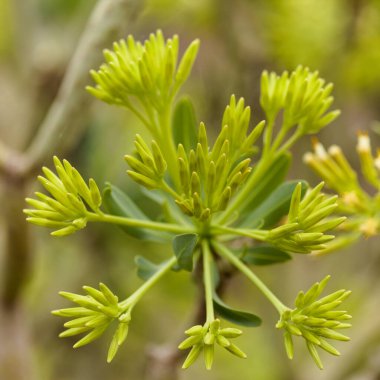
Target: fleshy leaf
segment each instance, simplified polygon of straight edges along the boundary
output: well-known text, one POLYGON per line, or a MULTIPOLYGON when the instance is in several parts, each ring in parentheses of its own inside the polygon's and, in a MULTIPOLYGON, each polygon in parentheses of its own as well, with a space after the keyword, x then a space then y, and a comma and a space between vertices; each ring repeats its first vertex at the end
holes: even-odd
MULTIPOLYGON (((108 212, 113 215, 143 220, 150 220, 140 209, 127 194, 114 185, 108 183, 106 187, 103 191, 103 199, 104 205, 108 212)), ((160 242, 170 240, 170 234, 164 233, 159 233, 141 228, 122 226, 119 227, 128 234, 139 239, 160 242)))
POLYGON ((147 280, 157 272, 166 262, 166 261, 159 264, 156 264, 152 262, 144 257, 139 255, 138 254, 135 258, 135 263, 137 267, 137 273, 138 277, 145 281, 147 280))
POLYGON ((288 213, 293 192, 298 183, 301 182, 302 189, 301 190, 301 200, 304 195, 308 186, 305 181, 288 181, 279 186, 252 212, 248 216, 240 226, 249 227, 256 224, 260 220, 264 221, 262 228, 270 227, 279 221, 282 217, 288 213))
MULTIPOLYGON (((291 157, 289 153, 282 153, 268 168, 265 174, 258 183, 253 189, 245 205, 244 210, 242 213, 243 215, 250 214, 259 207, 262 203, 284 180, 291 162, 291 157)), ((254 172, 250 175, 254 175, 254 172)))
POLYGON ((184 234, 178 235, 173 239, 173 245, 172 243, 174 253, 177 258, 178 266, 182 269, 189 271, 192 271, 193 267, 193 255, 198 239, 198 235, 194 234, 184 234))
POLYGON ((176 145, 181 144, 183 145, 186 151, 188 151, 191 149, 195 149, 197 141, 197 123, 194 109, 193 105, 191 101, 188 97, 182 97, 177 104, 174 110, 172 125, 173 131, 173 135, 174 141, 176 145))
POLYGON ((245 248, 242 253, 242 259, 245 263, 255 265, 268 265, 285 262, 286 261, 291 260, 291 256, 287 253, 275 247, 270 246, 266 246, 262 246, 250 247, 245 248))
POLYGON ((254 314, 247 312, 231 308, 223 302, 214 291, 213 297, 213 301, 215 310, 217 314, 221 317, 235 324, 250 327, 256 327, 260 326, 262 321, 259 317, 254 314))

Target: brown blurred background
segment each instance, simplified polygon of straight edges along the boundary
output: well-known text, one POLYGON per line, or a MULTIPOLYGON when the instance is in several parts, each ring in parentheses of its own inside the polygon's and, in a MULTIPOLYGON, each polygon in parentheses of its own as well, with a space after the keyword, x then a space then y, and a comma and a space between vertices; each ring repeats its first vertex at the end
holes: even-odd
MULTIPOLYGON (((195 290, 187 273, 172 274, 149 294, 136 309, 127 340, 111 365, 107 365, 105 359, 109 335, 79 350, 72 350, 73 340, 57 338, 63 321, 50 315, 51 310, 68 305, 57 294, 59 290, 78 291, 83 284, 95 286, 99 281, 105 282, 119 295, 127 294, 141 283, 135 273, 133 257, 142 253, 154 260, 167 256, 170 247, 141 242, 127 236, 113 226, 93 225, 75 235, 60 239, 50 237, 47 230, 27 226, 21 211, 25 206, 23 198, 38 188, 34 179, 41 165, 51 166, 53 153, 71 160, 85 177, 92 177, 100 184, 109 181, 121 187, 139 202, 137 188, 127 179, 123 155, 132 149, 132 137, 142 126, 129 113, 91 98, 84 90, 85 84, 92 83, 87 71, 100 65, 102 48, 110 47, 113 40, 131 34, 142 40, 159 27, 167 37, 177 33, 180 37, 182 51, 193 38, 201 38, 201 48, 193 73, 184 90, 195 99, 198 120, 215 129, 219 128, 223 110, 232 93, 244 97, 253 110, 253 121, 259 121, 263 116, 259 108, 259 81, 262 70, 292 70, 299 64, 307 65, 335 84, 335 103, 342 113, 340 118, 319 135, 325 145, 339 143, 356 168, 355 143, 357 130, 370 130, 373 145, 380 145, 376 129, 380 114, 380 0, 108 0, 0 0, 0 161, 1 181, 0 270, 0 380, 127 380, 155 379, 149 372, 149 353, 158 345, 176 345, 191 318, 195 290)), ((288 361, 283 346, 281 333, 274 328, 278 316, 273 308, 243 277, 234 279, 227 292, 227 298, 235 305, 250 309, 264 319, 263 327, 245 330, 239 344, 249 357, 244 361, 218 350, 213 370, 207 373, 201 361, 179 375, 179 379, 229 380, 234 377, 244 380, 380 380, 380 239, 372 238, 343 251, 321 258, 297 256, 287 264, 261 268, 255 270, 285 303, 291 305, 299 289, 305 289, 329 273, 333 275, 328 289, 348 288, 354 291, 346 306, 353 316, 352 342, 338 345, 343 356, 337 358, 322 354, 326 369, 322 372, 316 369, 302 341, 297 344, 294 361, 288 361)), ((294 161, 289 178, 304 178, 314 184, 318 181, 302 163, 302 154, 310 148, 310 140, 304 139, 294 149, 294 161)), ((154 205, 145 203, 141 206, 155 214, 154 205)))

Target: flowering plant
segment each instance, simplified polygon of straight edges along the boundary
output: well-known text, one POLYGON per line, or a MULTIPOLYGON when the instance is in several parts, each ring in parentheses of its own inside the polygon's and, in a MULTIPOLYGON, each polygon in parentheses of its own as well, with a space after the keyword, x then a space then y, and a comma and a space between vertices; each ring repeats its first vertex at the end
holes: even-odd
POLYGON ((178 36, 166 40, 159 31, 142 44, 130 37, 114 44, 112 51, 106 50, 104 54, 106 61, 98 70, 90 72, 96 84, 87 88, 89 93, 108 103, 124 107, 134 113, 151 135, 151 142, 136 134, 134 152, 125 156, 130 178, 150 191, 163 210, 161 221, 149 219, 126 193, 109 183, 102 192, 94 180, 85 181, 80 173, 67 161, 54 157, 55 173, 44 167, 40 181, 49 194, 37 192, 35 197, 26 199, 31 208, 24 210, 29 222, 54 229, 52 236, 65 236, 84 228, 91 222, 110 223, 122 226, 126 232, 138 238, 169 243, 168 259, 160 263, 153 263, 141 256, 135 258, 139 276, 145 281, 136 291, 122 301, 104 284, 99 283, 99 289, 84 286, 85 295, 64 292, 60 295, 77 305, 52 312, 70 320, 63 325, 67 329, 59 336, 66 337, 84 334, 73 347, 86 345, 101 336, 111 325, 115 325, 114 335, 109 346, 107 360, 111 361, 127 336, 134 308, 147 291, 169 272, 182 270, 201 273, 204 292, 205 320, 186 330, 187 337, 178 347, 182 350, 190 349, 182 368, 188 368, 203 352, 206 369, 212 368, 215 344, 241 358, 247 357, 231 340, 242 334, 238 328, 222 326, 222 320, 245 326, 258 327, 262 320, 253 313, 235 309, 225 304, 219 291, 226 263, 242 273, 258 288, 279 313, 277 328, 284 330, 284 341, 288 357, 293 358, 293 336, 302 336, 317 366, 322 368, 317 347, 335 355, 340 354, 327 340, 349 340, 336 330, 349 327, 347 312, 336 309, 351 292, 341 290, 319 299, 329 277, 297 296, 294 309, 283 304, 252 270, 255 265, 267 265, 291 260, 291 254, 305 254, 328 250, 334 237, 329 232, 344 222, 345 216, 333 216, 339 205, 337 196, 327 196, 322 193, 323 182, 311 189, 305 181, 284 181, 292 157, 289 150, 302 136, 317 133, 339 115, 339 111, 332 110, 332 84, 328 84, 315 72, 303 67, 280 75, 266 72, 262 73, 260 102, 267 119, 250 128, 251 109, 241 100, 232 95, 222 117, 220 132, 212 143, 204 123, 197 124, 193 106, 188 98, 177 98, 182 85, 188 79, 199 48, 199 40, 192 42, 178 62, 178 36), (243 236, 246 243, 237 247, 243 236), (262 151, 258 143, 262 135, 262 151))

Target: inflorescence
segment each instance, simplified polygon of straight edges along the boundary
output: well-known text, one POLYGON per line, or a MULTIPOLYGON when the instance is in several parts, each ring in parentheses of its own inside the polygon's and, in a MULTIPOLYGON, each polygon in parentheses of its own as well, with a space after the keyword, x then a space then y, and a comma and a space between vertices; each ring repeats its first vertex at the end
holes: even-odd
MULTIPOLYGON (((178 346, 182 350, 190 350, 182 368, 187 368, 203 353, 206 368, 211 369, 216 344, 242 359, 247 356, 230 340, 241 335, 240 329, 222 326, 221 319, 252 327, 260 325, 261 319, 252 313, 238 311, 223 302, 217 291, 218 287, 220 262, 227 262, 247 277, 263 294, 279 313, 278 328, 284 328, 285 346, 289 358, 293 357, 293 336, 302 336, 315 362, 323 368, 317 352, 318 347, 334 355, 339 354, 327 340, 348 340, 337 329, 350 327, 343 321, 350 318, 346 311, 335 310, 350 293, 343 289, 318 300, 328 278, 313 286, 308 292, 298 294, 294 309, 285 306, 251 269, 252 265, 266 265, 287 261, 295 253, 305 254, 328 250, 334 236, 328 232, 345 221, 345 217, 335 215, 342 202, 337 196, 327 196, 322 193, 323 182, 312 189, 303 181, 284 181, 291 158, 289 150, 301 136, 316 133, 335 119, 340 111, 330 110, 333 100, 331 93, 333 87, 307 68, 298 67, 294 72, 279 74, 263 72, 260 103, 267 119, 250 128, 251 109, 233 95, 222 117, 220 132, 212 144, 204 122, 197 125, 193 106, 188 98, 177 99, 180 88, 189 76, 198 51, 199 41, 192 42, 179 61, 178 56, 179 38, 175 36, 167 41, 159 31, 142 44, 129 37, 114 44, 113 50, 104 52, 106 61, 98 71, 90 71, 96 85, 86 88, 94 96, 108 103, 128 108, 150 132, 151 141, 145 141, 140 135, 136 135, 133 152, 125 156, 129 177, 143 187, 160 193, 160 205, 165 209, 163 221, 150 220, 124 192, 112 185, 107 185, 102 194, 93 178, 86 183, 78 171, 65 160, 54 159, 56 174, 44 167, 39 180, 50 195, 36 192, 37 199, 27 198, 30 209, 25 210, 29 222, 54 229, 53 236, 70 235, 93 221, 121 225, 126 232, 138 238, 164 241, 171 244, 172 255, 163 263, 153 263, 140 256, 135 259, 139 275, 145 282, 123 302, 103 283, 96 288, 85 286, 85 295, 63 292, 62 296, 76 305, 52 313, 70 319, 65 325, 66 330, 59 336, 64 337, 85 334, 73 347, 80 347, 98 338, 112 325, 116 325, 108 353, 108 362, 113 359, 119 347, 126 339, 134 307, 152 286, 171 270, 201 271, 203 278, 206 320, 186 330, 187 338, 178 346), (249 242, 242 252, 230 243, 243 237, 249 242), (257 142, 262 138, 263 143, 261 153, 257 142)), ((362 198, 363 194, 357 188, 354 176, 345 177, 352 189, 348 195, 338 192, 347 185, 335 180, 337 174, 331 162, 345 174, 349 168, 343 159, 336 161, 336 147, 333 156, 311 156, 306 160, 322 174, 324 181, 346 199, 362 198)), ((377 182, 366 158, 362 158, 371 183, 377 182)), ((358 207, 353 199, 349 207, 358 207)))

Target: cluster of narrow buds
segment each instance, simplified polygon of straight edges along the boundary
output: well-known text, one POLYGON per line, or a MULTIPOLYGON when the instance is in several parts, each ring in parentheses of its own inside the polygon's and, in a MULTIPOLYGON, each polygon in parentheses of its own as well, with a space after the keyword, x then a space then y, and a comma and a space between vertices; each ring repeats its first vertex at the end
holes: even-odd
POLYGON ((144 107, 144 102, 148 101, 152 107, 158 111, 164 108, 169 99, 173 97, 189 75, 199 47, 199 41, 195 40, 188 48, 178 65, 178 51, 179 39, 176 35, 166 41, 160 29, 156 34, 151 34, 148 40, 143 44, 134 40, 133 36, 128 36, 127 40, 122 40, 114 43, 113 51, 105 50, 104 55, 107 62, 100 67, 99 71, 92 70, 91 75, 96 83, 96 87, 87 87, 88 91, 96 97, 108 103, 120 105, 134 109, 133 101, 138 100, 144 107))
POLYGON ((287 354, 290 359, 292 359, 294 350, 293 345, 293 336, 301 336, 305 339, 309 352, 317 365, 321 370, 323 367, 317 349, 319 347, 331 354, 336 356, 340 355, 339 351, 329 343, 326 339, 342 341, 347 341, 351 339, 335 330, 343 329, 351 327, 351 324, 344 322, 352 318, 346 311, 334 310, 350 295, 351 291, 340 290, 322 298, 318 299, 325 287, 330 277, 326 276, 320 283, 315 283, 306 293, 300 292, 297 297, 295 303, 295 309, 291 310, 288 309, 283 312, 279 321, 275 327, 285 329, 284 336, 284 341, 287 354))
POLYGON ((156 141, 152 140, 151 145, 151 150, 140 135, 136 135, 135 144, 136 152, 136 156, 129 155, 125 155, 125 159, 129 165, 134 170, 128 170, 127 173, 133 180, 149 189, 154 189, 162 187, 162 179, 167 169, 167 164, 159 147, 156 141))
POLYGON ((269 231, 266 241, 288 252, 308 253, 326 248, 326 243, 334 239, 334 236, 325 234, 326 231, 333 229, 346 220, 346 217, 336 217, 326 220, 326 218, 334 212, 338 206, 336 202, 337 198, 336 196, 329 197, 320 192, 324 184, 322 181, 321 183, 307 193, 302 200, 301 193, 302 186, 299 182, 292 195, 288 216, 287 223, 269 231))
POLYGON ((347 239, 341 238, 342 243, 349 242, 362 234, 367 237, 373 236, 378 234, 380 230, 380 221, 377 215, 379 208, 380 170, 380 155, 374 157, 372 153, 369 135, 360 131, 358 135, 357 151, 361 167, 361 171, 365 180, 377 190, 374 196, 369 195, 362 187, 358 180, 358 176, 350 164, 339 146, 333 144, 327 151, 319 141, 313 140, 314 153, 309 152, 305 154, 304 159, 305 163, 319 176, 326 182, 327 186, 339 195, 338 201, 339 207, 336 211, 349 215, 349 220, 343 225, 344 229, 353 232, 347 239), (354 233, 359 231, 359 235, 354 233))
POLYGON ((72 319, 63 325, 67 329, 58 336, 63 337, 69 337, 85 333, 87 334, 73 345, 74 348, 78 348, 88 344, 100 337, 114 320, 118 320, 119 324, 113 336, 109 349, 107 359, 108 362, 112 361, 118 349, 127 337, 128 331, 128 327, 131 317, 130 313, 131 309, 127 310, 118 302, 118 298, 105 284, 99 283, 99 290, 85 285, 83 288, 87 293, 87 295, 82 295, 66 292, 60 292, 61 296, 79 305, 78 307, 67 308, 53 311, 52 314, 58 316, 72 319))
POLYGON ((242 358, 246 358, 246 354, 235 345, 231 343, 229 339, 238 337, 242 334, 241 330, 234 328, 220 328, 220 323, 219 319, 216 319, 211 322, 208 322, 204 325, 196 325, 185 331, 185 334, 190 336, 180 344, 178 348, 182 350, 191 348, 191 349, 182 367, 185 369, 192 365, 203 350, 204 356, 205 367, 210 370, 212 366, 214 357, 214 349, 215 343, 224 348, 235 356, 242 358))
POLYGON ((229 141, 227 138, 229 127, 225 126, 219 135, 211 151, 209 152, 207 135, 205 127, 201 122, 199 129, 198 141, 196 150, 191 149, 187 155, 181 143, 178 147, 178 160, 180 183, 180 197, 176 202, 183 212, 190 216, 194 216, 202 220, 207 220, 212 213, 223 210, 227 207, 229 201, 240 185, 245 181, 251 170, 249 164, 251 159, 244 159, 240 158, 235 167, 231 169, 233 163, 229 159, 229 141))
POLYGON ((66 160, 61 161, 56 157, 54 157, 54 163, 58 176, 49 169, 44 166, 43 171, 45 177, 39 175, 38 179, 44 187, 53 197, 39 192, 35 193, 39 200, 30 198, 26 199, 27 203, 35 209, 25 209, 24 212, 28 216, 27 221, 40 226, 58 228, 52 235, 57 236, 62 236, 70 234, 85 227, 87 223, 87 218, 89 211, 95 213, 100 213, 100 207, 102 202, 102 198, 98 187, 93 179, 89 180, 88 186, 78 171, 66 160))
POLYGON ((290 75, 285 71, 280 77, 274 73, 263 72, 261 83, 261 97, 260 102, 268 117, 268 119, 273 121, 281 110, 284 110, 284 133, 294 126, 298 126, 300 135, 315 133, 334 120, 340 113, 338 110, 327 112, 333 102, 333 98, 330 94, 334 86, 330 83, 326 85, 324 79, 320 78, 318 72, 310 72, 308 68, 300 66, 290 75))
POLYGON ((159 188, 170 193, 174 197, 177 204, 186 215, 193 216, 203 221, 207 220, 212 213, 224 210, 227 206, 229 201, 246 179, 251 170, 250 159, 245 157, 251 152, 252 146, 260 135, 264 126, 263 122, 259 123, 248 136, 246 136, 249 120, 248 107, 244 108, 244 102, 240 99, 237 105, 233 96, 230 105, 224 116, 224 121, 229 122, 222 129, 210 151, 205 125, 201 123, 199 127, 198 137, 196 148, 186 152, 183 145, 179 143, 177 152, 180 187, 177 191, 169 186, 163 179, 166 168, 166 163, 157 144, 152 141, 152 152, 140 136, 136 137, 135 145, 139 158, 127 155, 126 160, 133 170, 127 172, 134 180, 148 188, 159 188), (230 144, 239 145, 239 150, 231 152, 230 144))

